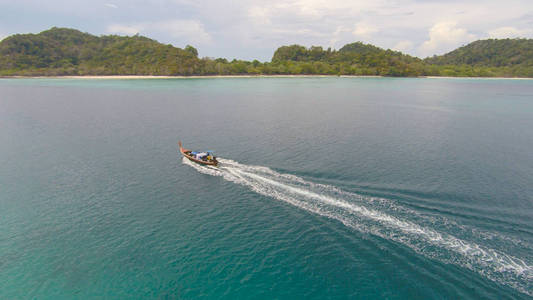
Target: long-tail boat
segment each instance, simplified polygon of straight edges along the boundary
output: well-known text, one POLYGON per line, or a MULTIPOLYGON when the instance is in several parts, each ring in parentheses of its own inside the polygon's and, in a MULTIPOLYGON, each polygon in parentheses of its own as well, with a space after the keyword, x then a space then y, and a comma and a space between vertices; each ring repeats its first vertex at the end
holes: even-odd
POLYGON ((194 162, 205 165, 218 166, 218 162, 216 158, 211 151, 199 152, 189 150, 182 147, 182 145, 181 141, 178 141, 180 152, 184 157, 194 162))

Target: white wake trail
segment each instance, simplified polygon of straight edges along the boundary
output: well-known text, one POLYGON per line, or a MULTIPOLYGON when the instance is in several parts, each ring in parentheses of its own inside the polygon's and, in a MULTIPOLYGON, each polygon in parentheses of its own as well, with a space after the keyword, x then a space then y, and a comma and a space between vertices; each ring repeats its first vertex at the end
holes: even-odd
POLYGON ((453 263, 469 269, 497 282, 508 285, 528 295, 532 295, 533 267, 521 259, 493 249, 479 245, 437 230, 391 214, 391 212, 402 211, 407 214, 417 213, 394 204, 391 200, 364 196, 343 191, 333 186, 315 183, 294 175, 278 173, 266 167, 246 165, 228 159, 219 159, 221 164, 218 168, 198 165, 184 158, 183 162, 202 173, 214 176, 219 176, 227 180, 247 187, 259 194, 277 199, 306 210, 339 221, 350 228, 402 244, 425 256, 447 263, 453 263))

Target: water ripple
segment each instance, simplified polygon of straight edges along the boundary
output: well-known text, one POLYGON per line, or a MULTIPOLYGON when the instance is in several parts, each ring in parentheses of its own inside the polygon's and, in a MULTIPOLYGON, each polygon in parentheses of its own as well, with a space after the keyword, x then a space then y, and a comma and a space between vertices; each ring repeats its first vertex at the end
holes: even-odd
MULTIPOLYGON (((279 173, 267 167, 247 165, 226 159, 220 159, 221 164, 219 168, 202 166, 183 159, 183 163, 192 167, 202 173, 221 177, 228 181, 243 185, 260 194, 277 199, 306 210, 339 221, 349 227, 364 233, 368 233, 406 246, 426 257, 447 263, 451 263, 473 271, 489 279, 532 296, 533 265, 525 259, 517 257, 474 241, 461 238, 443 230, 442 223, 461 229, 461 225, 448 221, 443 217, 427 216, 402 206, 390 199, 365 196, 344 191, 334 186, 315 183, 294 175, 279 173)), ((494 237, 498 235, 477 230, 477 234, 494 237)))

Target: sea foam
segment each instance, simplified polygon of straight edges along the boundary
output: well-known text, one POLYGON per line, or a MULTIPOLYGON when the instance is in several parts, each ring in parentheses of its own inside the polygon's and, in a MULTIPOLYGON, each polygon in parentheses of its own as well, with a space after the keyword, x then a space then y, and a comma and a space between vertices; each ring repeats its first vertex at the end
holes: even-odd
POLYGON ((493 249, 439 230, 437 222, 449 224, 453 222, 424 215, 411 209, 403 207, 392 200, 376 197, 371 197, 344 191, 334 186, 312 182, 294 175, 280 173, 266 167, 241 164, 233 160, 219 159, 220 167, 203 166, 192 162, 184 158, 183 163, 204 174, 221 177, 228 181, 245 186, 259 194, 283 201, 297 207, 316 214, 339 221, 346 226, 361 232, 374 235, 403 245, 426 257, 447 263, 452 263, 476 272, 489 279, 516 289, 521 292, 532 295, 533 268, 531 264, 520 258, 512 256, 500 250, 493 249))

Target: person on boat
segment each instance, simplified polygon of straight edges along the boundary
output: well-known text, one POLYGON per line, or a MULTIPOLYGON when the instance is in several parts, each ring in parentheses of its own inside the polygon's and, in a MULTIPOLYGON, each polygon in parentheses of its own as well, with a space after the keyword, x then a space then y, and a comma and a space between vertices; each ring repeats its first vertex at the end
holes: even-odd
POLYGON ((207 153, 203 152, 202 153, 198 153, 196 157, 196 159, 206 161, 207 155, 207 153))

